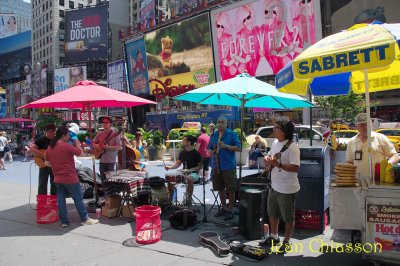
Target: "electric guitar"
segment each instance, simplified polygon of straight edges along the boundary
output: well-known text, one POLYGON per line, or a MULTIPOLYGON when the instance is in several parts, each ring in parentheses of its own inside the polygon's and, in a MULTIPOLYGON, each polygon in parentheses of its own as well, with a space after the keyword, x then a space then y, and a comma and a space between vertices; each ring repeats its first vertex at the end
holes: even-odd
MULTIPOLYGON (((41 168, 46 167, 44 157, 38 155, 34 155, 34 161, 39 168, 41 168)), ((44 156, 46 151, 46 149, 41 149, 37 151, 41 152, 39 153, 44 156)), ((29 152, 28 150, 27 152, 29 152)))
POLYGON ((104 147, 104 145, 108 143, 111 139, 120 135, 121 131, 116 131, 118 132, 113 132, 109 133, 109 134, 106 139, 102 139, 97 143, 95 143, 99 145, 96 148, 94 145, 92 152, 93 150, 93 154, 95 158, 96 159, 100 159, 105 152, 106 151, 104 147))

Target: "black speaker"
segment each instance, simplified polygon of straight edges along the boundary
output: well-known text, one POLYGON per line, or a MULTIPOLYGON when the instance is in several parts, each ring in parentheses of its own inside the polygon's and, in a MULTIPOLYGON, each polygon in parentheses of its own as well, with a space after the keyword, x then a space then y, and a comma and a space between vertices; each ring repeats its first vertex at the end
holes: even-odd
POLYGON ((267 188, 260 188, 248 186, 242 186, 240 189, 239 214, 239 230, 242 236, 249 240, 260 239, 262 230, 262 225, 264 224, 264 220, 266 209, 266 204, 268 192, 267 188))

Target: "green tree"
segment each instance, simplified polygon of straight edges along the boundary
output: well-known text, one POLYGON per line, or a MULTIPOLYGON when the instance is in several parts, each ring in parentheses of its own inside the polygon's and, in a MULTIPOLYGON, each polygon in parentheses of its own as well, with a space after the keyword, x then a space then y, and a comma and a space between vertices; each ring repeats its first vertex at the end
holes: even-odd
POLYGON ((63 121, 62 119, 57 116, 53 114, 49 115, 48 114, 46 115, 40 115, 38 119, 37 120, 36 126, 38 129, 39 130, 44 130, 45 126, 49 124, 54 124, 58 127, 63 121))
POLYGON ((329 119, 336 120, 340 118, 346 121, 353 121, 354 117, 365 109, 365 101, 363 96, 355 94, 351 91, 349 94, 342 96, 327 96, 315 97, 315 102, 317 103, 318 107, 329 110, 330 115, 329 119))

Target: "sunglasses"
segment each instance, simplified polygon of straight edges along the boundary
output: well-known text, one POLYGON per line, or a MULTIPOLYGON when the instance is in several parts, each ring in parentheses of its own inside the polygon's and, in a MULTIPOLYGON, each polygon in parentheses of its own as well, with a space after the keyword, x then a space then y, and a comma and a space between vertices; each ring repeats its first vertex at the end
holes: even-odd
POLYGON ((247 22, 246 21, 246 20, 250 20, 251 19, 251 15, 249 14, 244 20, 243 18, 243 23, 247 22))
POLYGON ((301 2, 302 4, 309 3, 312 1, 310 0, 302 0, 301 2))
POLYGON ((216 26, 217 28, 221 28, 224 29, 224 26, 222 25, 217 24, 216 26))
MULTIPOLYGON (((265 15, 269 14, 269 10, 266 10, 264 11, 265 15)), ((275 16, 277 13, 275 10, 271 12, 274 14, 275 16)))

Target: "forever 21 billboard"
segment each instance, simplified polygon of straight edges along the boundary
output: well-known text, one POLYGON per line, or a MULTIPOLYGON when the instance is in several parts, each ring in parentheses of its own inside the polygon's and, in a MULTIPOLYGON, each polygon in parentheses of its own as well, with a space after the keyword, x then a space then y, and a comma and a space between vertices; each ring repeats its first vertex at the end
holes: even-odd
POLYGON ((99 6, 97 7, 87 8, 76 10, 67 11, 65 15, 65 54, 64 63, 68 64, 71 63, 76 63, 95 60, 107 60, 107 53, 108 49, 107 45, 108 35, 107 37, 108 29, 108 13, 107 6, 99 6))

